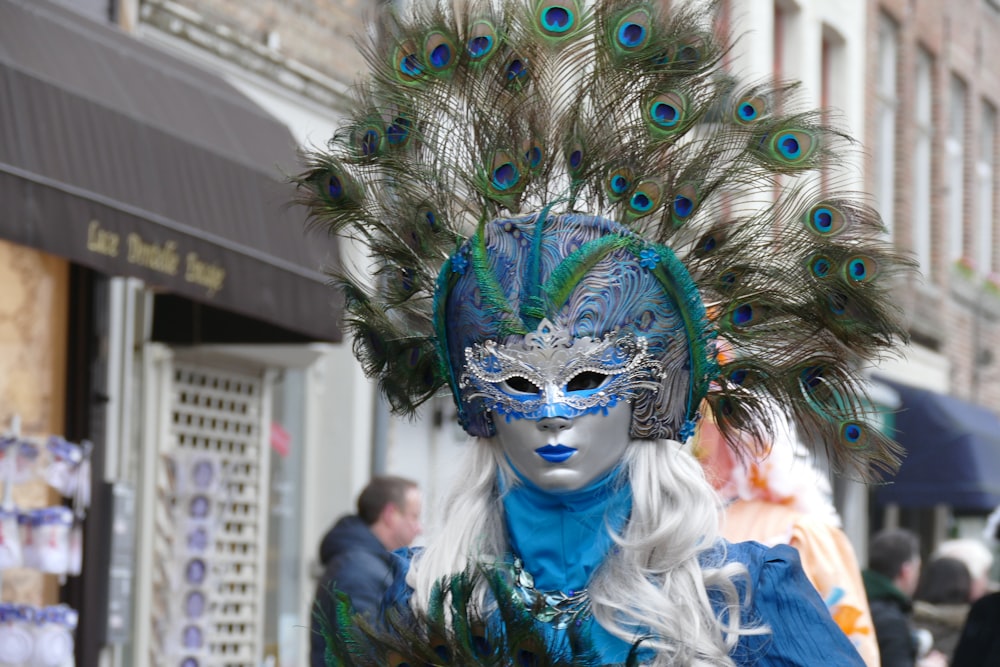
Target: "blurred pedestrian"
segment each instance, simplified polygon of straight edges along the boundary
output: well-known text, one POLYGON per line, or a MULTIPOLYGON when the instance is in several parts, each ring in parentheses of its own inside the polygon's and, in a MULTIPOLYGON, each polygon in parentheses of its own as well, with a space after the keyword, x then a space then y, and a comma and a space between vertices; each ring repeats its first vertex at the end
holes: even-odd
POLYGON ((980 539, 962 538, 943 541, 934 552, 933 557, 947 557, 959 560, 966 566, 971 577, 970 596, 968 600, 971 604, 991 590, 990 576, 994 560, 993 553, 980 539))
POLYGON ((933 558, 923 566, 914 598, 913 622, 917 627, 928 630, 933 637, 933 648, 948 656, 952 655, 961 633, 970 607, 970 592, 972 588, 972 578, 966 565, 960 559, 947 557, 933 558))
POLYGON ((873 537, 869 546, 869 567, 862 574, 870 606, 883 667, 946 667, 947 661, 942 653, 932 650, 918 661, 918 645, 912 619, 912 598, 919 582, 921 563, 918 538, 913 532, 903 529, 891 529, 880 532, 873 537))
POLYGON ((317 587, 313 607, 311 647, 311 667, 326 667, 325 655, 326 645, 323 631, 334 617, 335 601, 332 592, 334 588, 348 595, 356 612, 371 618, 375 617, 385 591, 392 579, 392 551, 408 546, 422 530, 420 519, 422 500, 418 485, 413 480, 392 476, 374 477, 360 495, 357 502, 357 513, 340 518, 324 537, 320 546, 319 553, 324 572, 317 587))
POLYGON ((878 647, 859 566, 851 543, 841 528, 841 520, 831 500, 832 493, 828 479, 813 465, 791 426, 776 417, 777 428, 765 458, 759 461, 737 460, 723 441, 709 411, 705 411, 695 445, 695 453, 705 468, 707 477, 727 504, 722 536, 731 542, 756 541, 769 546, 787 544, 797 549, 806 575, 827 605, 835 622, 853 643, 868 667, 880 667, 878 647))
POLYGON ((972 604, 951 663, 951 667, 995 667, 1000 664, 1000 593, 993 593, 984 596, 972 604))

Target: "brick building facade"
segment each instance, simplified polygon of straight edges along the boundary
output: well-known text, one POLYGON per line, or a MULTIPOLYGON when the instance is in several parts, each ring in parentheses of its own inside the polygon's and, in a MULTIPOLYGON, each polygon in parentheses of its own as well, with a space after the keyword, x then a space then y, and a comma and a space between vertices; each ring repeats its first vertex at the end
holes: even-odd
POLYGON ((916 354, 940 355, 947 367, 946 384, 930 388, 1000 410, 1000 359, 993 350, 1000 341, 1000 258, 997 227, 996 111, 1000 102, 1000 75, 995 66, 1000 44, 1000 4, 989 0, 881 0, 868 3, 868 25, 866 137, 868 187, 875 195, 898 246, 914 253, 920 264, 921 281, 899 286, 899 301, 907 315, 916 354))

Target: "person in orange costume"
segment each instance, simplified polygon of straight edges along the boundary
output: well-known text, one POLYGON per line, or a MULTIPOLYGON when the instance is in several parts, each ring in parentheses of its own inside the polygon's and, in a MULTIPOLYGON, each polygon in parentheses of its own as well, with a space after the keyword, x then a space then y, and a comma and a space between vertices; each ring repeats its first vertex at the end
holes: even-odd
POLYGON ((720 436, 710 410, 706 409, 694 445, 695 453, 705 468, 707 477, 728 504, 722 532, 725 538, 734 542, 752 540, 771 546, 783 543, 798 549, 805 574, 826 602, 836 623, 854 643, 868 667, 879 667, 880 659, 869 608, 856 555, 841 525, 840 518, 830 500, 829 481, 812 466, 790 428, 777 434, 766 457, 759 461, 739 461, 720 436))

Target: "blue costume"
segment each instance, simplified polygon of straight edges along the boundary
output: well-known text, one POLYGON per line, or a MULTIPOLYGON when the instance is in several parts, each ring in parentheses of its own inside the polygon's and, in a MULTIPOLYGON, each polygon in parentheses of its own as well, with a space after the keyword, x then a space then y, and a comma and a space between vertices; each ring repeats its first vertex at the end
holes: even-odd
POLYGON ((778 404, 811 447, 863 476, 896 463, 897 446, 876 427, 863 391, 862 366, 906 336, 885 279, 905 274, 909 263, 886 239, 878 214, 855 195, 834 190, 844 137, 817 111, 795 112, 791 85, 741 84, 721 67, 727 46, 716 39, 709 6, 648 0, 490 0, 416 2, 409 16, 385 15, 366 50, 371 76, 359 89, 352 117, 298 177, 300 199, 319 226, 368 244, 374 274, 338 271, 355 353, 396 414, 412 414, 433 396, 449 391, 477 456, 456 489, 445 529, 411 565, 412 594, 398 579, 393 600, 373 627, 354 617, 344 595, 326 641, 331 665, 480 664, 596 665, 633 660, 652 664, 860 665, 788 548, 718 542, 717 498, 686 449, 704 409, 711 409, 721 435, 748 457, 771 438, 778 404), (625 617, 641 602, 588 596, 594 577, 609 595, 658 595, 629 626, 652 635, 636 652, 594 621, 592 612, 625 617), (727 562, 745 566, 752 592, 739 575, 727 562), (619 545, 608 527, 636 539, 619 545))
MULTIPOLYGON (((703 556, 704 561, 737 561, 747 566, 753 589, 753 605, 742 611, 745 622, 759 621, 768 625, 770 634, 743 636, 731 656, 739 667, 814 667, 820 663, 841 667, 865 664, 853 646, 831 619, 827 607, 804 574, 796 550, 784 544, 769 548, 756 542, 730 543, 721 541, 703 556)), ((527 571, 532 572, 534 588, 540 591, 558 591, 570 595, 584 588, 613 545, 606 526, 618 532, 626 521, 631 501, 628 485, 615 486, 613 474, 586 488, 565 494, 550 494, 527 482, 511 490, 503 499, 512 548, 527 571)), ((598 664, 624 664, 632 644, 609 633, 586 614, 580 620, 593 649, 599 656, 598 664)), ((386 604, 407 610, 411 592, 404 580, 414 551, 409 548, 395 552, 396 581, 387 593, 386 604)), ((539 622, 539 628, 552 645, 560 645, 558 624, 539 622)), ((640 660, 650 654, 639 651, 640 660)), ((717 613, 721 605, 714 599, 717 613)))

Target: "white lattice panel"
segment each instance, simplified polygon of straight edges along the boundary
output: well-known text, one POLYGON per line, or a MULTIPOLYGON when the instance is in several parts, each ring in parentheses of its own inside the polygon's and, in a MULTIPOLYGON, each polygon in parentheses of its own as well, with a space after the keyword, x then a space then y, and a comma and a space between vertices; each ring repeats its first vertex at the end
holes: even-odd
POLYGON ((168 613, 171 594, 176 596, 175 575, 169 569, 176 565, 176 540, 184 539, 177 529, 176 480, 171 478, 169 461, 180 459, 188 451, 217 457, 223 471, 223 485, 217 492, 220 521, 214 525, 209 586, 211 597, 203 623, 207 656, 200 659, 200 667, 259 667, 263 618, 265 524, 260 499, 266 497, 267 451, 262 451, 264 427, 269 416, 263 378, 199 364, 175 361, 172 370, 169 404, 169 442, 161 449, 164 464, 159 467, 154 546, 158 566, 153 573, 153 625, 152 652, 159 666, 172 667, 181 663, 167 646, 170 623, 158 620, 168 613))

